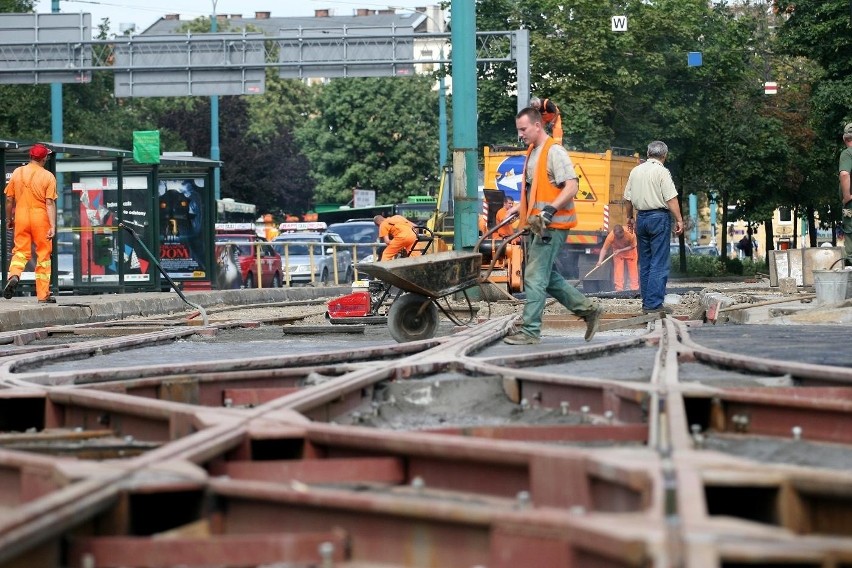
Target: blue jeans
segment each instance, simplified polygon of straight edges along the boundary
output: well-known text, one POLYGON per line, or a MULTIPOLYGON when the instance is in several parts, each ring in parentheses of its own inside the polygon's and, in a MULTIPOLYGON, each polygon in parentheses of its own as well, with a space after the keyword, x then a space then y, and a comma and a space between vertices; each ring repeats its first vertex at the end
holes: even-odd
POLYGON ((667 282, 670 270, 670 257, 671 215, 668 210, 650 210, 637 213, 636 231, 639 259, 639 272, 640 288, 644 309, 652 310, 660 308, 663 304, 667 282))
POLYGON ((526 302, 523 312, 523 325, 520 331, 533 337, 541 337, 541 319, 548 293, 569 310, 582 318, 595 310, 593 303, 574 287, 567 283, 555 268, 554 263, 568 235, 568 230, 548 229, 550 240, 545 243, 538 234, 527 240, 527 257, 524 276, 524 286, 526 294, 526 302))

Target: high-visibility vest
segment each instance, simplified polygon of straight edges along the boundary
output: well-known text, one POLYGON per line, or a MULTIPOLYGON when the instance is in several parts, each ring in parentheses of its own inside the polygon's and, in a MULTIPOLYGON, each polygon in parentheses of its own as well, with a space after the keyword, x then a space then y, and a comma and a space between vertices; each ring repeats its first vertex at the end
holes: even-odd
MULTIPOLYGON (((553 203, 562 190, 551 182, 547 174, 547 159, 549 151, 556 142, 548 136, 539 155, 531 187, 522 191, 520 212, 520 227, 528 226, 527 219, 530 215, 540 214, 544 207, 553 203)), ((556 229, 569 229, 577 225, 577 218, 573 198, 564 209, 557 210, 549 227, 556 229)), ((527 180, 526 167, 534 146, 530 145, 527 151, 522 180, 527 180)))

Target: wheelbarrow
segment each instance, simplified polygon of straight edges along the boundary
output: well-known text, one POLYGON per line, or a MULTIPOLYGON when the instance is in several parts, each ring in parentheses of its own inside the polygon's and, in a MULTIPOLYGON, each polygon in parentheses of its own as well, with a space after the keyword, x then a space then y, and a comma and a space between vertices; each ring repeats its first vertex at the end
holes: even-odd
POLYGON ((383 292, 371 305, 371 315, 377 315, 378 310, 395 288, 396 294, 387 313, 387 323, 390 334, 397 342, 406 342, 434 337, 439 323, 439 310, 457 325, 465 325, 474 319, 474 310, 466 290, 480 284, 480 273, 483 256, 477 252, 446 251, 422 256, 402 258, 374 263, 358 263, 357 269, 384 283, 383 292), (447 298, 458 292, 462 293, 467 301, 470 317, 467 322, 460 320, 449 305, 447 298), (445 306, 440 303, 443 298, 445 306))

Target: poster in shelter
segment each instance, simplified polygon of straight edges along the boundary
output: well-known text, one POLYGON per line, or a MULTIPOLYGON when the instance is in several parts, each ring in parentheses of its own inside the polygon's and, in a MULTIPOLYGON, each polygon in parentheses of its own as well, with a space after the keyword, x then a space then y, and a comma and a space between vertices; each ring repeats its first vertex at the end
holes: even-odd
POLYGON ((205 178, 181 178, 179 179, 163 179, 159 181, 160 262, 164 270, 171 278, 185 280, 190 279, 201 280, 209 277, 205 261, 207 252, 203 229, 204 209, 203 193, 205 185, 205 178))
MULTIPOLYGON (((71 187, 79 196, 79 226, 73 230, 79 231, 81 282, 97 282, 101 283, 118 282, 119 263, 123 263, 124 281, 129 282, 150 282, 152 265, 146 254, 130 236, 125 234, 122 250, 119 250, 118 233, 118 176, 91 176, 82 178, 71 187)), ((143 242, 151 243, 151 229, 147 206, 148 185, 146 176, 124 176, 123 181, 123 202, 121 206, 124 223, 133 230, 143 242)))

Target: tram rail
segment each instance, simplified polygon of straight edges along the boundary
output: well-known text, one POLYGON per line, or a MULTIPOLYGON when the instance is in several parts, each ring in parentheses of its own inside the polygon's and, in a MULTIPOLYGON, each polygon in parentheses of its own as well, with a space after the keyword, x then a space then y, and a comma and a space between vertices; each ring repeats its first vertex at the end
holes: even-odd
POLYGON ((378 340, 341 349, 148 365, 123 365, 84 370, 56 370, 58 362, 151 349, 198 335, 211 342, 223 330, 264 325, 244 318, 151 330, 132 322, 123 337, 100 337, 100 331, 117 325, 54 327, 0 335, 8 348, 0 357, 0 566, 239 566, 287 563, 292 566, 579 567, 683 567, 796 566, 835 568, 852 565, 852 476, 843 464, 852 463, 852 383, 842 359, 820 363, 738 353, 718 347, 746 326, 710 326, 668 318, 649 323, 647 331, 618 337, 546 343, 523 353, 501 344, 514 319, 507 315, 431 340, 402 344, 378 340), (389 427, 385 412, 409 408, 428 417, 471 383, 490 388, 488 405, 458 405, 458 414, 389 427), (84 341, 41 346, 45 340, 88 330, 84 341))

